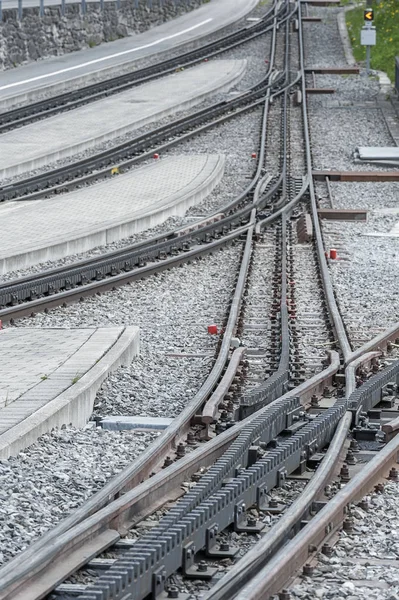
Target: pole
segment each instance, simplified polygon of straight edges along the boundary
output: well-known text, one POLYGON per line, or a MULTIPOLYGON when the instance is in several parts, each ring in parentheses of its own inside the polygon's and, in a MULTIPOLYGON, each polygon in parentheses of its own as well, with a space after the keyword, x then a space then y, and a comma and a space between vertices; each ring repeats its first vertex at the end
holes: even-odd
POLYGON ((367 76, 371 75, 370 74, 370 54, 371 46, 367 45, 366 48, 366 68, 367 76))

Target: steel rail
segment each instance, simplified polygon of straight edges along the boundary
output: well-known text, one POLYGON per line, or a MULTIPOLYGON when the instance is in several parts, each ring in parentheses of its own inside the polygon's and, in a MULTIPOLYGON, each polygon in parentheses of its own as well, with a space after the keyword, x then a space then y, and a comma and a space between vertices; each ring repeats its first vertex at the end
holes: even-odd
POLYGON ((212 424, 215 420, 217 411, 220 404, 224 398, 227 390, 228 390, 236 374, 239 366, 245 354, 245 347, 241 347, 235 349, 231 357, 227 368, 218 386, 206 403, 202 411, 201 421, 205 424, 212 424))
POLYGON ((220 239, 211 242, 205 246, 200 246, 178 255, 134 270, 121 273, 107 279, 94 282, 71 289, 67 289, 53 296, 46 296, 14 306, 0 310, 0 318, 5 322, 28 316, 63 305, 75 302, 94 295, 98 293, 113 290, 130 282, 162 272, 171 268, 176 267, 213 252, 238 238, 247 231, 248 225, 237 229, 233 232, 224 236, 220 239))
MULTIPOLYGON (((160 471, 149 479, 141 483, 142 479, 150 474, 157 462, 153 460, 152 453, 146 450, 147 460, 151 460, 151 464, 143 471, 140 465, 134 464, 107 484, 101 491, 96 493, 88 502, 35 542, 23 552, 0 569, 0 600, 28 600, 18 593, 24 594, 30 586, 39 585, 40 578, 48 576, 52 579, 51 566, 62 557, 66 559, 78 549, 83 549, 105 527, 125 529, 140 517, 149 513, 153 503, 173 495, 173 491, 196 472, 200 466, 207 467, 223 454, 243 429, 259 415, 252 415, 184 457, 166 469, 160 471), (118 497, 121 491, 125 492, 118 497)), ((292 395, 299 398, 302 404, 306 404, 314 393, 318 393, 330 383, 339 366, 338 353, 330 352, 330 365, 326 369, 293 390, 292 395)), ((279 401, 275 401, 273 405, 277 406, 279 401)))
MULTIPOLYGON (((101 177, 111 177, 113 168, 117 167, 122 170, 150 157, 154 151, 161 152, 181 142, 187 137, 191 137, 236 116, 241 112, 251 110, 259 103, 263 101, 264 95, 269 87, 278 85, 286 77, 284 73, 273 81, 269 81, 272 71, 271 61, 265 77, 248 91, 235 98, 220 102, 163 126, 139 137, 84 159, 54 170, 8 184, 0 188, 0 202, 11 199, 36 199, 54 193, 64 191, 91 181, 96 181, 101 177), (174 140, 162 143, 166 139, 177 135, 181 136, 174 140), (90 170, 96 172, 80 177, 80 175, 90 170), (151 147, 151 151, 146 150, 149 144, 159 144, 151 147), (213 118, 211 123, 203 124, 205 120, 213 118), (232 109, 240 109, 244 104, 244 107, 232 114, 232 109), (199 125, 197 129, 193 132, 192 127, 199 125), (185 136, 181 135, 188 130, 185 136)), ((284 23, 292 15, 292 11, 281 19, 280 23, 284 23)))
POLYGON ((302 91, 302 106, 304 130, 306 162, 309 181, 309 188, 312 218, 316 240, 316 245, 317 253, 327 305, 330 314, 337 339, 345 362, 351 354, 351 347, 346 332, 345 327, 336 300, 325 256, 324 246, 321 232, 318 214, 312 174, 312 165, 311 150, 308 115, 306 99, 306 87, 304 67, 304 49, 303 34, 301 12, 301 3, 298 1, 299 29, 299 52, 302 77, 301 83, 302 91))
POLYGON ((191 234, 163 242, 127 252, 121 252, 119 256, 97 258, 97 262, 82 263, 62 270, 54 275, 43 273, 27 282, 19 283, 17 279, 0 288, 0 305, 6 306, 0 312, 5 321, 25 315, 30 310, 54 307, 65 301, 72 301, 96 291, 104 291, 129 282, 186 262, 222 246, 240 236, 245 230, 250 214, 249 209, 243 218, 235 220, 223 220, 222 225, 203 229, 193 238, 191 234), (211 236, 222 236, 212 242, 211 236), (173 255, 163 259, 167 254, 173 255))
MULTIPOLYGON (((36 299, 15 308, 5 308, 0 311, 0 317, 5 321, 28 315, 32 311, 56 306, 61 303, 86 296, 84 282, 110 275, 114 276, 121 270, 127 271, 134 265, 139 265, 144 259, 159 257, 162 252, 166 254, 179 248, 187 253, 193 240, 206 241, 207 237, 215 234, 226 233, 225 228, 230 229, 236 220, 246 220, 253 207, 251 204, 247 209, 228 217, 222 217, 220 212, 209 215, 206 219, 211 220, 217 217, 217 224, 208 224, 184 235, 180 235, 182 229, 187 229, 187 226, 101 256, 82 260, 70 265, 55 268, 40 274, 29 275, 20 279, 0 284, 0 306, 12 305, 35 296, 47 296, 59 292, 48 301, 44 298, 36 299), (76 285, 83 294, 73 293, 67 289, 76 285), (63 288, 68 292, 62 298, 59 293, 63 288)), ((270 89, 262 101, 264 107, 260 138, 260 148, 256 173, 248 186, 232 201, 221 208, 222 212, 231 212, 248 199, 261 175, 264 161, 264 141, 266 134, 270 89)), ((275 55, 276 35, 276 26, 273 30, 270 69, 272 68, 275 55)), ((153 266, 134 271, 133 279, 153 272, 153 266)), ((108 280, 107 285, 99 283, 92 289, 99 290, 110 289, 108 280)), ((164 269, 174 265, 177 261, 173 260, 164 263, 164 269)), ((192 257, 186 254, 186 260, 192 257)))
POLYGON ((307 192, 309 188, 309 179, 307 175, 303 179, 303 183, 301 189, 297 195, 289 202, 283 207, 278 210, 271 215, 267 217, 258 221, 256 225, 256 233, 260 233, 263 228, 267 226, 277 218, 283 215, 286 215, 294 209, 297 204, 301 201, 307 192))
MULTIPOLYGON (((262 579, 269 566, 269 562, 282 545, 289 541, 293 533, 297 533, 301 528, 301 523, 309 514, 312 508, 312 504, 319 498, 322 492, 333 476, 337 474, 346 454, 344 446, 350 426, 353 422, 353 413, 365 407, 370 408, 372 403, 367 407, 369 399, 375 403, 379 399, 373 390, 380 392, 383 386, 395 376, 399 381, 399 360, 396 364, 370 379, 369 382, 356 390, 355 386, 347 386, 348 408, 338 426, 324 458, 305 490, 284 514, 283 518, 264 537, 215 585, 207 596, 205 600, 259 600, 256 594, 260 592, 253 582, 262 579), (256 588, 256 592, 251 596, 253 584, 256 588)), ((367 364, 381 354, 378 350, 358 358, 347 368, 353 371, 350 381, 354 381, 356 369, 367 364)), ((282 570, 286 569, 283 563, 282 570)))
POLYGON ((396 465, 398 461, 399 443, 399 436, 396 436, 358 473, 330 500, 300 533, 272 558, 268 565, 258 573, 256 577, 247 585, 241 593, 235 596, 235 600, 269 600, 273 594, 278 592, 309 558, 309 548, 320 547, 324 540, 339 528, 346 517, 347 507, 352 503, 359 502, 387 473, 391 465, 396 465))
MULTIPOLYGON (((289 88, 286 88, 284 92, 283 101, 283 108, 281 116, 282 121, 281 126, 281 135, 282 147, 280 148, 281 170, 281 185, 282 187, 281 196, 275 206, 278 210, 286 201, 287 197, 287 158, 288 136, 289 119, 288 114, 288 92, 289 88)), ((286 21, 286 35, 287 41, 285 49, 285 64, 286 68, 285 73, 285 84, 289 85, 290 45, 289 25, 286 21)))
POLYGON ((390 327, 385 330, 369 341, 364 344, 356 350, 348 357, 347 364, 351 364, 350 363, 364 354, 373 350, 376 348, 380 349, 386 348, 389 344, 391 342, 398 344, 399 342, 399 321, 390 327))
MULTIPOLYGON (((153 586, 155 573, 160 574, 163 581, 180 567, 187 568, 187 559, 194 559, 195 550, 205 547, 211 551, 206 541, 209 535, 216 534, 233 522, 238 529, 245 515, 245 507, 258 503, 259 508, 269 488, 280 485, 286 474, 296 470, 304 459, 304 455, 310 455, 330 441, 333 433, 345 409, 345 400, 341 400, 309 424, 304 426, 286 442, 281 442, 277 448, 269 450, 264 457, 256 462, 247 463, 239 447, 239 462, 241 468, 238 474, 222 486, 226 469, 226 460, 231 464, 230 456, 221 458, 214 467, 213 480, 220 473, 220 485, 218 490, 210 496, 206 492, 211 491, 206 475, 194 489, 184 496, 150 533, 144 535, 122 558, 117 560, 104 575, 99 576, 94 585, 89 585, 79 600, 114 598, 120 600, 130 594, 132 599, 141 600, 154 590, 153 586), (205 496, 205 500, 198 504, 195 500, 205 496)), ((254 438, 263 439, 262 430, 270 435, 269 411, 273 408, 267 407, 242 434, 247 441, 253 443, 254 438)))
MULTIPOLYGON (((347 411, 339 424, 333 441, 323 462, 305 491, 286 513, 283 519, 272 529, 270 534, 262 540, 235 566, 234 570, 224 577, 212 590, 207 598, 214 600, 226 600, 234 597, 237 600, 265 600, 282 588, 290 575, 292 576, 298 566, 298 553, 301 554, 301 565, 307 560, 309 544, 309 536, 306 543, 300 544, 297 537, 288 545, 291 551, 287 557, 286 546, 259 573, 259 567, 265 564, 279 546, 288 540, 288 536, 309 510, 314 500, 326 484, 339 460, 343 445, 352 422, 352 414, 347 411), (238 593, 234 593, 237 589, 241 589, 238 593), (244 582, 248 583, 242 588, 244 582)), ((358 366, 375 358, 379 351, 363 356, 351 352, 343 326, 335 329, 341 333, 340 340, 344 342, 344 359, 351 363, 346 370, 347 397, 353 398, 356 394, 355 389, 355 373, 358 366)), ((311 199, 315 200, 310 168, 311 163, 309 137, 306 135, 307 162, 310 181, 311 199)), ((336 326, 340 318, 334 297, 330 293, 330 313, 336 326)), ((352 402, 355 408, 364 404, 368 389, 357 390, 357 396, 352 402)), ((397 334, 394 328, 374 340, 374 346, 385 342, 397 334)), ((300 17, 300 53, 303 60, 302 22, 300 17)), ((304 110, 305 134, 308 134, 306 107, 304 94, 304 110)), ((382 383, 390 378, 390 373, 395 371, 394 367, 388 370, 387 376, 381 377, 382 383)), ((324 250, 320 235, 318 241, 318 249, 324 250)), ((365 346, 370 350, 373 346, 371 342, 365 346)), ((370 388, 379 386, 371 384, 370 388)), ((395 372, 399 371, 397 364, 395 372)), ((324 260, 324 251, 321 253, 324 260)))
POLYGON ((274 17, 274 10, 278 3, 274 0, 273 5, 262 18, 260 22, 242 28, 217 40, 205 44, 194 50, 160 62, 145 68, 140 69, 74 90, 56 95, 51 97, 0 113, 0 133, 36 120, 86 104, 150 81, 176 71, 177 68, 193 66, 204 58, 208 59, 230 50, 241 44, 246 43, 270 31, 270 23, 274 17))
POLYGON ((251 596, 248 595, 251 584, 260 570, 289 538, 291 534, 300 524, 310 510, 314 501, 322 492, 325 486, 330 480, 336 468, 337 456, 341 453, 343 445, 347 437, 347 429, 351 421, 351 414, 340 421, 328 450, 315 475, 307 485, 304 493, 285 511, 283 516, 258 543, 244 555, 225 576, 221 578, 206 596, 204 600, 232 600, 233 598, 249 600, 251 596))

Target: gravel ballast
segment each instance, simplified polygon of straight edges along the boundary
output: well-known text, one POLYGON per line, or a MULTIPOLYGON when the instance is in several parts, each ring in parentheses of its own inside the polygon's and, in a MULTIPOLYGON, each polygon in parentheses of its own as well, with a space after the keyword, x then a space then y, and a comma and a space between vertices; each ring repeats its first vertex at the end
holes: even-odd
MULTIPOLYGON (((119 369, 103 385, 96 398, 95 415, 131 415, 175 417, 199 389, 211 368, 218 338, 207 333, 208 324, 222 325, 231 296, 242 244, 236 244, 191 264, 121 288, 72 306, 18 321, 17 326, 59 327, 110 326, 119 323, 139 325, 141 332, 141 344, 140 357, 129 366, 119 369), (177 354, 200 356, 169 356, 177 354)), ((6 505, 3 519, 0 523, 0 539, 8 549, 3 554, 4 562, 16 554, 96 491, 111 477, 134 459, 157 435, 153 433, 110 433, 88 427, 81 431, 69 428, 44 436, 16 457, 0 463, 0 472, 4 479, 3 486, 5 500, 11 493, 18 507, 14 510, 13 501, 6 505), (93 483, 87 485, 85 493, 73 481, 84 481, 94 476, 93 483), (25 503, 32 504, 33 512, 26 521, 22 514, 25 503), (13 513, 18 525, 18 537, 8 524, 13 513), (66 484, 68 484, 68 501, 60 504, 66 484), (70 452, 71 459, 68 463, 66 449, 70 452), (48 455, 56 457, 45 463, 48 455), (41 486, 45 487, 45 494, 40 492, 41 486), (55 471, 62 474, 58 477, 54 476, 55 471)))
POLYGON ((399 237, 395 236, 379 237, 372 234, 381 233, 388 234, 399 220, 397 197, 397 184, 368 182, 364 183, 336 183, 331 186, 335 208, 356 208, 369 210, 367 223, 323 221, 323 233, 326 249, 337 248, 338 260, 329 260, 330 271, 342 315, 348 327, 349 337, 355 349, 393 324, 399 322, 398 284, 397 276, 399 265, 399 237))
POLYGON ((292 597, 307 600, 321 599, 326 600, 363 600, 367 598, 371 600, 399 600, 399 572, 397 565, 399 554, 398 530, 399 510, 397 499, 399 488, 397 483, 388 483, 383 494, 373 494, 370 498, 370 509, 367 513, 358 507, 353 511, 354 533, 341 532, 338 543, 334 546, 332 557, 320 554, 313 578, 304 577, 302 582, 293 586, 290 590, 292 597), (382 563, 382 561, 392 561, 391 565, 382 563))
POLYGON ((38 441, 15 457, 0 462, 0 565, 6 562, 25 548, 42 534, 60 521, 102 487, 110 478, 118 473, 140 454, 159 434, 152 432, 111 432, 96 428, 91 428, 92 424, 81 430, 69 427, 42 436, 38 441))
POLYGON ((335 65, 346 66, 345 56, 339 34, 337 19, 338 10, 332 7, 325 8, 317 7, 310 7, 308 4, 306 9, 310 16, 323 18, 321 22, 304 23, 305 49, 305 58, 306 66, 311 67, 328 67, 332 66, 332 56, 335 65))
MULTIPOLYGON (((339 306, 353 349, 357 348, 399 320, 399 304, 397 298, 397 274, 399 263, 399 240, 398 236, 379 237, 372 234, 388 234, 399 220, 396 183, 356 182, 331 182, 332 205, 328 197, 326 185, 320 182, 315 185, 320 207, 339 209, 365 209, 369 210, 367 223, 322 220, 322 228, 326 252, 333 248, 338 250, 338 260, 329 260, 329 267, 339 306)), ((383 171, 392 169, 368 163, 359 164, 354 161, 353 153, 357 146, 393 146, 393 141, 381 110, 383 103, 379 94, 379 84, 376 78, 367 78, 363 72, 361 76, 316 75, 316 87, 334 87, 335 95, 310 96, 308 100, 313 163, 313 169, 352 171, 383 171)), ((316 14, 323 17, 323 24, 308 26, 305 40, 307 49, 307 65, 332 66, 344 63, 342 47, 336 24, 336 13, 330 9, 317 9, 316 14), (322 44, 319 36, 313 35, 316 31, 323 32, 324 39, 322 44)))

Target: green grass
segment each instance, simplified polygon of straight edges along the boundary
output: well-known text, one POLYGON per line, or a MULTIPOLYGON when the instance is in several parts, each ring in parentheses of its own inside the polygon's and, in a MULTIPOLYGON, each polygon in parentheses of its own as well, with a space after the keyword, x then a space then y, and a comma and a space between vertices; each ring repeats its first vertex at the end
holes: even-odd
POLYGON ((73 378, 71 381, 72 384, 76 384, 80 379, 82 376, 77 373, 73 378))
POLYGON ((399 0, 383 0, 378 4, 373 1, 358 7, 353 10, 346 13, 346 21, 355 59, 359 62, 365 61, 366 53, 365 47, 360 45, 360 32, 364 22, 363 13, 365 8, 371 6, 374 8, 374 20, 373 24, 376 26, 377 38, 377 45, 371 48, 371 68, 373 69, 385 71, 393 82, 395 75, 395 56, 399 56, 399 0))

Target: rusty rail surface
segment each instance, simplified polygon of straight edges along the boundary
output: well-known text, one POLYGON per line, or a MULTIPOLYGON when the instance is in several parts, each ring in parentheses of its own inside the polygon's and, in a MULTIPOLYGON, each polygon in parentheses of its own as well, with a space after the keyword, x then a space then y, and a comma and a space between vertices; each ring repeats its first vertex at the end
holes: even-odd
POLYGON ((345 485, 293 540, 274 556, 266 567, 260 571, 257 575, 239 594, 235 596, 235 600, 269 600, 271 596, 283 588, 286 584, 308 560, 310 555, 309 548, 318 547, 324 542, 325 538, 338 529, 345 518, 348 505, 360 501, 388 472, 391 466, 398 463, 399 437, 397 436, 388 443, 351 481, 345 485))
POLYGON ((206 403, 202 412, 202 423, 209 424, 214 422, 218 407, 224 398, 234 378, 245 353, 245 347, 241 347, 235 349, 229 362, 229 364, 218 386, 206 403))
MULTIPOLYGON (((80 563, 81 555, 74 552, 80 549, 83 553, 87 544, 91 544, 98 534, 109 528, 125 531, 128 525, 148 513, 153 505, 161 499, 167 500, 177 488, 202 466, 206 467, 214 462, 229 446, 246 426, 260 415, 255 413, 209 442, 204 446, 192 452, 168 468, 159 472, 149 480, 140 483, 137 479, 143 476, 143 467, 150 458, 151 452, 144 452, 138 465, 134 464, 127 473, 123 472, 123 481, 109 483, 83 506, 2 568, 0 572, 0 600, 19 600, 18 594, 26 593, 31 586, 48 588, 48 581, 53 581, 54 576, 62 580, 64 572, 56 569, 61 560, 71 570, 80 563), (119 498, 113 499, 117 491, 123 489, 128 490, 119 498), (136 486, 131 489, 129 473, 136 486)), ((327 368, 285 395, 284 398, 295 396, 300 398, 302 404, 306 404, 310 398, 331 383, 340 366, 339 358, 337 352, 329 352, 330 363, 327 368)), ((280 399, 270 404, 264 411, 277 404, 280 399)), ((26 600, 23 595, 20 600, 26 600)))
MULTIPOLYGON (((284 514, 283 518, 238 562, 212 589, 206 597, 206 600, 232 600, 235 590, 240 589, 243 584, 251 580, 270 558, 289 538, 290 533, 297 528, 315 500, 319 496, 337 468, 337 457, 341 454, 347 435, 347 431, 351 422, 352 417, 349 412, 340 423, 328 450, 315 475, 307 486, 305 491, 300 497, 284 514)), ((240 600, 248 600, 245 587, 243 592, 239 596, 240 600)))

